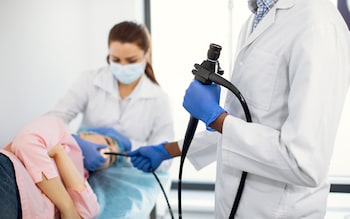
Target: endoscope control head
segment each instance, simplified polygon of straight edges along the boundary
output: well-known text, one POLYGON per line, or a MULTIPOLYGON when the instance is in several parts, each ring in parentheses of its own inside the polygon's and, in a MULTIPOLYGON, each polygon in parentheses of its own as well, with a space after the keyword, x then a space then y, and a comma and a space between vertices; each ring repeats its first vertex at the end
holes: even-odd
POLYGON ((211 43, 208 50, 207 55, 208 60, 217 61, 220 55, 220 54, 222 47, 219 45, 212 43, 211 43))
POLYGON ((224 73, 220 66, 218 59, 219 58, 222 47, 219 45, 212 43, 211 43, 208 50, 207 55, 207 60, 205 60, 200 64, 202 65, 195 64, 195 69, 192 70, 192 72, 195 76, 195 79, 199 81, 204 84, 210 84, 213 82, 209 79, 211 74, 213 74, 217 73, 221 75, 224 73))

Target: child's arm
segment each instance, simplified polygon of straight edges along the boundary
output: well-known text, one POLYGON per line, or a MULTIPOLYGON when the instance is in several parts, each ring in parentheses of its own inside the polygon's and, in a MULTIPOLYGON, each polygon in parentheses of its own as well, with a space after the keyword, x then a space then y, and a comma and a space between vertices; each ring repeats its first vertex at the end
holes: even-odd
POLYGON ((61 178, 66 188, 72 189, 78 191, 82 191, 85 187, 85 180, 84 178, 78 170, 69 156, 61 144, 57 144, 54 148, 51 149, 48 153, 49 156, 55 159, 56 165, 58 169, 61 178))
POLYGON ((78 213, 73 202, 66 189, 67 188, 73 189, 79 191, 83 190, 85 188, 84 183, 84 178, 80 174, 62 146, 59 144, 49 151, 48 155, 53 158, 54 158, 61 178, 57 177, 51 179, 47 179, 43 174, 43 181, 37 183, 38 187, 42 190, 60 211, 61 218, 81 218, 78 213))
POLYGON ((72 200, 59 177, 56 177, 51 179, 47 179, 44 174, 42 175, 43 179, 42 181, 36 184, 40 189, 53 203, 58 209, 60 213, 60 218, 63 219, 71 219, 69 218, 79 219, 81 218, 76 210, 76 209, 72 200))

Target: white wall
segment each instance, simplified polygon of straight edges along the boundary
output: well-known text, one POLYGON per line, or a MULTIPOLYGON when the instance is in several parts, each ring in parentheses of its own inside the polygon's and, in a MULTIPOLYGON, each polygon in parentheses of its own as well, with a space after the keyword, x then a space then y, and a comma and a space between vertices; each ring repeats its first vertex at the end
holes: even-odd
POLYGON ((35 0, 28 1, 22 0, 0 0, 0 72, 1 76, 0 83, 0 148, 8 143, 16 132, 27 122, 51 109, 56 102, 64 93, 73 81, 82 71, 97 68, 105 64, 105 58, 107 54, 107 39, 110 28, 115 24, 124 20, 132 20, 143 23, 143 1, 139 0, 35 0))

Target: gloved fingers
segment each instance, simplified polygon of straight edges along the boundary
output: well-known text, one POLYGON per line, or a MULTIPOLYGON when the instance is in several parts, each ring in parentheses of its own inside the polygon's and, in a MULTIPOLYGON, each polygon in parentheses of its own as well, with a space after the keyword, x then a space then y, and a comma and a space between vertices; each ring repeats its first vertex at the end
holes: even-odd
POLYGON ((86 159, 84 159, 84 164, 85 168, 89 170, 90 171, 94 171, 99 168, 104 166, 107 159, 100 155, 101 156, 96 157, 96 159, 92 161, 92 160, 90 161, 86 159))
POLYGON ((71 134, 71 135, 76 141, 82 139, 76 134, 71 134))
POLYGON ((152 168, 147 168, 150 170, 148 171, 155 170, 158 168, 162 161, 158 160, 159 161, 153 162, 152 163, 150 167, 152 168))
POLYGON ((131 158, 131 162, 132 162, 134 166, 139 166, 140 164, 141 163, 145 160, 147 159, 141 156, 134 156, 132 157, 131 158))
POLYGON ((147 159, 145 159, 141 161, 138 166, 138 169, 142 170, 144 172, 150 172, 150 169, 151 165, 149 160, 147 159))
POLYGON ((83 139, 79 136, 75 134, 72 134, 72 136, 76 142, 80 147, 81 148, 85 146, 87 145, 85 144, 89 143, 83 139))
POLYGON ((89 171, 95 171, 97 168, 97 166, 93 165, 95 166, 86 166, 86 164, 84 164, 85 168, 89 171))
POLYGON ((98 162, 96 163, 100 164, 104 165, 104 164, 107 160, 107 158, 105 158, 101 155, 99 156, 98 156, 97 160, 98 162))
POLYGON ((138 155, 141 155, 139 153, 139 149, 132 151, 127 151, 126 154, 131 157, 138 155))
POLYGON ((92 143, 95 147, 97 150, 104 149, 108 147, 108 145, 98 144, 92 143))
MULTIPOLYGON (((189 93, 196 92, 196 90, 203 89, 203 88, 207 88, 208 86, 209 85, 205 85, 203 84, 197 80, 193 80, 190 84, 187 90, 188 90, 189 93)), ((210 86, 213 85, 212 83, 210 86)))
POLYGON ((216 84, 212 84, 215 85, 216 89, 216 94, 218 98, 220 98, 221 90, 221 86, 216 84))
POLYGON ((100 168, 104 166, 107 160, 107 159, 101 156, 101 157, 98 158, 96 164, 96 169, 100 168))
POLYGON ((97 163, 93 162, 89 162, 85 160, 84 161, 84 167, 89 171, 95 171, 99 166, 97 163))
POLYGON ((193 80, 185 91, 185 97, 190 96, 192 94, 193 90, 194 88, 195 90, 196 84, 194 83, 200 83, 196 80, 193 80))
POLYGON ((201 83, 196 80, 193 80, 190 84, 188 88, 186 89, 185 94, 183 100, 183 107, 190 113, 191 113, 192 103, 191 105, 192 101, 192 98, 197 95, 193 94, 194 93, 193 89, 196 89, 193 87, 196 87, 196 83, 201 83))
POLYGON ((190 87, 194 87, 198 85, 199 85, 203 84, 201 83, 197 80, 192 80, 189 86, 190 87))
POLYGON ((149 172, 148 169, 149 169, 151 165, 149 159, 139 156, 133 156, 132 158, 131 156, 131 161, 134 167, 140 170, 145 172, 149 172))
POLYGON ((215 97, 220 97, 221 89, 220 85, 213 83, 209 85, 205 85, 200 82, 196 80, 193 80, 189 86, 186 91, 186 93, 188 96, 195 95, 199 92, 202 93, 202 91, 205 91, 205 93, 211 93, 215 94, 215 97))

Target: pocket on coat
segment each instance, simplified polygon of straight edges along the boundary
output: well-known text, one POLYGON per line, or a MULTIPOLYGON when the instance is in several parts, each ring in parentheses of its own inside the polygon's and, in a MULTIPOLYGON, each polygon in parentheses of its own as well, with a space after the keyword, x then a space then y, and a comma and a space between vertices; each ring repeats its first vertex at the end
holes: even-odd
POLYGON ((274 54, 265 51, 258 48, 256 48, 252 51, 247 53, 244 58, 240 62, 240 67, 238 72, 234 72, 237 81, 234 82, 240 90, 242 94, 245 98, 248 104, 259 109, 265 110, 269 110, 271 103, 276 80, 278 65, 280 58, 274 54))

